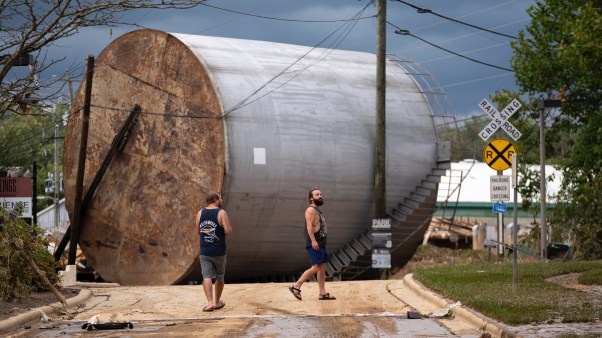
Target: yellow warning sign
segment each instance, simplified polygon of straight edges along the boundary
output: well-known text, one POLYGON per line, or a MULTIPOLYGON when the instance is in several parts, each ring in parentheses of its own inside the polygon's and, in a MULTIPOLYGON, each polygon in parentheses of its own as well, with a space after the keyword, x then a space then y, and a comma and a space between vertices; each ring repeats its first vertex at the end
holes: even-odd
POLYGON ((495 139, 490 142, 487 145, 484 149, 483 156, 484 160, 488 165, 491 168, 495 170, 504 170, 510 168, 512 164, 512 154, 516 153, 514 146, 509 141, 502 139, 495 139))

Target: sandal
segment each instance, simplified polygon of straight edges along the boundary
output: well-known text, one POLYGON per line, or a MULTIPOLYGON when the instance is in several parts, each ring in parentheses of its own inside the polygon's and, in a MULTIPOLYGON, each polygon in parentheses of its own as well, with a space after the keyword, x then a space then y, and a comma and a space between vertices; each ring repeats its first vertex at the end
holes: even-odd
POLYGON ((301 301, 302 299, 301 294, 301 290, 293 286, 291 286, 288 288, 291 293, 292 293, 295 298, 301 301))
POLYGON ((336 298, 332 296, 328 293, 324 293, 326 294, 320 294, 319 296, 319 300, 335 300, 336 298))
POLYGON ((214 309, 207 306, 203 308, 202 311, 205 312, 210 312, 214 311, 214 309))
POLYGON ((225 307, 225 302, 222 300, 221 299, 219 305, 213 308, 213 310, 217 310, 221 309, 225 307))

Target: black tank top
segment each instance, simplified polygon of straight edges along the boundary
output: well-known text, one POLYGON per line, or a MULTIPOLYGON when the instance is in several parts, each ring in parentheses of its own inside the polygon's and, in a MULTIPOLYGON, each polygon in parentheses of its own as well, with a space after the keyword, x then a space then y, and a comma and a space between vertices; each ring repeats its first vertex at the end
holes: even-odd
MULTIPOLYGON (((320 230, 314 232, 314 236, 320 247, 326 247, 327 241, 327 232, 325 219, 322 212, 318 209, 312 206, 318 214, 320 219, 320 230)), ((304 231, 306 248, 308 248, 312 246, 310 237, 307 231, 307 227, 305 223, 304 231)))
POLYGON ((218 214, 221 209, 219 208, 211 209, 203 208, 199 222, 200 242, 200 254, 206 256, 224 256, 226 253, 226 242, 224 228, 218 223, 218 214))

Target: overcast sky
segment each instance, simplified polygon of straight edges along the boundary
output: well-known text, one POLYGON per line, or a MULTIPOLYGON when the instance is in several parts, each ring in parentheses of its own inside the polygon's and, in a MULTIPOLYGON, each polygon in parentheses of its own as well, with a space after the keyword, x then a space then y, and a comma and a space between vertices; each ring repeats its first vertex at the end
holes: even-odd
MULTIPOLYGON (((501 89, 516 89, 513 72, 499 68, 510 69, 511 50, 510 43, 512 38, 469 27, 442 17, 450 18, 506 35, 515 36, 530 23, 526 10, 535 2, 531 0, 406 0, 410 4, 429 9, 436 14, 418 13, 416 9, 397 1, 389 1, 387 5, 387 19, 392 25, 387 25, 387 51, 415 61, 432 74, 442 87, 451 103, 452 112, 460 117, 471 114, 482 114, 477 105, 484 98, 501 89), (432 46, 420 39, 478 61, 498 67, 487 66, 452 54, 432 46), (407 30, 417 37, 395 34, 395 26, 407 30)), ((123 19, 143 27, 179 33, 271 41, 314 47, 339 28, 338 40, 329 39, 319 46, 329 48, 334 44, 339 49, 376 53, 376 8, 367 0, 208 0, 204 6, 186 10, 147 10, 130 13, 123 19), (333 22, 298 22, 303 21, 331 21, 351 19, 358 16, 363 18, 352 25, 343 21, 333 22)), ((111 29, 104 27, 86 29, 71 38, 62 41, 49 52, 51 57, 67 57, 62 68, 53 67, 53 71, 60 73, 73 64, 73 74, 83 74, 87 54, 97 55, 112 41, 127 32, 139 28, 126 26, 111 29)))

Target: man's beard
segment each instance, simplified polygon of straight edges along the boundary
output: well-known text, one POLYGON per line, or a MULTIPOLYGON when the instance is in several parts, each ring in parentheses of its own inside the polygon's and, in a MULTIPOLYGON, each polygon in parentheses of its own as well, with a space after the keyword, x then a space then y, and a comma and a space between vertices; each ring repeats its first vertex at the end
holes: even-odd
POLYGON ((320 206, 324 204, 324 200, 322 198, 318 198, 320 199, 314 200, 314 203, 318 206, 320 206))

